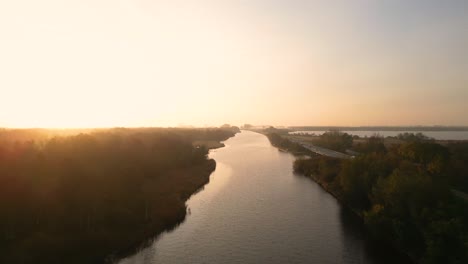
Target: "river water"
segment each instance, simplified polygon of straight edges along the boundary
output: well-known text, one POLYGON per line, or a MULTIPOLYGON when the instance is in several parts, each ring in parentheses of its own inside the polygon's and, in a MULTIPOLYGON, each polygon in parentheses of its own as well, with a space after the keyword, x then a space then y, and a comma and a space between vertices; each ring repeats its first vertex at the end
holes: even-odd
POLYGON ((120 264, 191 263, 329 263, 403 263, 394 253, 388 250, 380 250, 367 240, 359 223, 352 215, 340 206, 334 198, 309 179, 293 174, 292 167, 294 156, 281 152, 272 147, 265 136, 252 132, 244 131, 225 142, 226 147, 212 151, 209 156, 217 161, 217 167, 204 189, 190 198, 187 202, 189 213, 183 223, 172 231, 164 233, 148 247, 141 250, 134 255, 116 262, 120 264))

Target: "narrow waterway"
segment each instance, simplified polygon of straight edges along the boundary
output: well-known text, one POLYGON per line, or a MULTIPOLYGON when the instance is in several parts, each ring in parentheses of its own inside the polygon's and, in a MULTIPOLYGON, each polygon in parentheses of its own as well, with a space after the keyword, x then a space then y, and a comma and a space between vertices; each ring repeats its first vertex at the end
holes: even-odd
POLYGON ((395 253, 388 250, 378 250, 365 239, 364 233, 356 219, 340 206, 334 198, 309 179, 293 174, 292 167, 294 157, 271 146, 266 137, 260 134, 244 131, 225 142, 226 147, 212 151, 209 155, 217 161, 217 167, 210 180, 203 190, 191 197, 187 204, 190 212, 184 222, 172 231, 163 234, 150 246, 129 257, 119 261, 118 264, 193 263, 322 263, 402 263, 402 259, 396 259, 395 253))

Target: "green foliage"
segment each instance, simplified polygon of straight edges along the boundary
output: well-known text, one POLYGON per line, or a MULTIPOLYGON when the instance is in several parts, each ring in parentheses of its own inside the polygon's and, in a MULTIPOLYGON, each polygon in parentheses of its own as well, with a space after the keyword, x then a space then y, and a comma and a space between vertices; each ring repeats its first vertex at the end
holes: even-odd
POLYGON ((337 177, 340 170, 341 163, 338 159, 328 158, 319 155, 315 155, 306 159, 304 158, 296 159, 293 166, 294 172, 308 176, 312 176, 326 183, 330 183, 334 182, 337 177))
POLYGON ((304 159, 306 158, 300 158, 295 160, 293 165, 293 169, 295 173, 304 174, 302 175, 309 176, 315 174, 317 175, 320 174, 318 157, 313 157, 315 158, 304 159))
POLYGON ((468 142, 462 142, 458 143, 453 143, 448 145, 452 158, 449 161, 447 167, 448 171, 447 173, 449 180, 455 188, 468 193, 468 142))
POLYGON ((334 178, 334 188, 330 190, 346 204, 361 214, 367 227, 376 238, 388 241, 422 263, 468 263, 468 206, 464 201, 452 195, 451 188, 462 186, 467 177, 468 143, 455 143, 445 147, 418 135, 416 140, 412 137, 400 145, 383 151, 383 142, 378 138, 369 141, 360 146, 362 155, 353 159, 343 160, 337 165, 332 163, 332 159, 324 157, 298 160, 294 163, 294 170, 305 175, 319 174, 313 178, 321 183, 331 182, 325 177, 327 169, 338 168, 338 177, 334 178))
POLYGON ((223 140, 235 134, 231 130, 211 129, 122 129, 100 130, 74 135, 58 135, 61 131, 20 132, 17 136, 11 131, 0 133, 0 263, 101 263, 105 256, 117 250, 121 250, 141 242, 145 239, 182 220, 185 215, 184 199, 205 183, 214 167, 214 162, 207 159, 207 149, 192 147, 192 141, 200 139, 223 140))
POLYGON ((450 153, 447 148, 439 144, 431 142, 416 142, 403 143, 398 150, 398 154, 404 158, 410 161, 424 165, 432 173, 441 173, 443 170, 450 157, 450 153))
POLYGON ((419 132, 417 133, 412 133, 404 132, 406 133, 402 133, 398 134, 397 138, 404 141, 412 142, 416 142, 427 141, 432 140, 432 139, 419 132))
POLYGON ((359 143, 355 146, 352 149, 360 153, 386 153, 387 151, 384 144, 384 138, 377 135, 374 136, 370 137, 365 141, 367 142, 363 143, 359 143))
POLYGON ((349 148, 352 147, 353 142, 353 138, 351 135, 337 131, 329 131, 319 136, 319 140, 313 143, 318 146, 338 151, 344 151, 349 148))

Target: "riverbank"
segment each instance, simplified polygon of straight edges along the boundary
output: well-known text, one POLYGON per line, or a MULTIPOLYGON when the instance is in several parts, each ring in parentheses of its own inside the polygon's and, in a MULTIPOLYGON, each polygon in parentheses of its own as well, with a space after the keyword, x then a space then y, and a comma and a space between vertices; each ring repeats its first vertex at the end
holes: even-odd
MULTIPOLYGON (((321 187, 325 191, 331 195, 337 200, 339 204, 345 208, 354 215, 365 228, 367 233, 369 233, 369 231, 365 225, 364 211, 357 209, 347 202, 345 198, 343 193, 335 181, 327 181, 327 176, 311 173, 303 170, 302 166, 296 164, 298 160, 296 158, 296 162, 294 164, 294 169, 295 173, 299 173, 303 177, 305 177, 313 181, 321 187)), ((391 247, 393 251, 397 254, 399 254, 401 259, 405 259, 405 263, 417 263, 416 258, 396 245, 388 241, 378 241, 384 246, 391 247)), ((336 163, 335 169, 338 169, 339 163, 341 159, 337 158, 330 157, 324 156, 323 158, 336 163)), ((320 155, 314 153, 310 156, 317 159, 320 155)), ((370 234, 367 234, 372 240, 377 239, 370 234)), ((272 145, 278 148, 280 151, 286 151, 276 146, 272 142, 272 145)), ((269 135, 264 135, 266 136, 270 139, 269 135)), ((294 155, 291 151, 290 153, 294 155)))
MULTIPOLYGON (((383 139, 375 138, 362 146, 361 154, 353 159, 340 159, 317 155, 296 159, 294 163, 294 171, 313 180, 345 206, 355 213, 362 221, 373 238, 387 244, 408 256, 414 263, 439 263, 450 256, 448 263, 463 263, 467 258, 466 227, 468 223, 466 200, 452 188, 466 188, 463 177, 466 173, 467 144, 461 143, 445 146, 428 139, 407 140, 389 148, 385 147, 383 139)), ((285 137, 267 135, 274 147, 279 141, 283 145, 293 144, 285 137)))
POLYGON ((291 168, 294 157, 288 153, 283 153, 269 143, 267 138, 261 134, 245 131, 225 142, 228 147, 210 153, 210 158, 216 159, 217 167, 203 191, 191 197, 187 204, 191 212, 184 222, 174 230, 163 234, 153 243, 134 254, 119 261, 118 264, 141 264, 164 263, 168 264, 239 263, 268 263, 272 264, 295 263, 319 263, 342 264, 346 263, 381 264, 405 263, 397 255, 369 240, 355 216, 337 203, 336 199, 305 177, 295 176, 291 168))
POLYGON ((167 188, 164 192, 158 194, 159 197, 172 197, 165 201, 167 205, 165 209, 164 218, 156 223, 153 224, 145 229, 140 231, 139 236, 137 231, 132 240, 130 234, 126 234, 121 237, 126 237, 125 243, 119 246, 105 258, 105 263, 113 263, 119 259, 137 252, 141 248, 147 246, 159 237, 160 234, 175 228, 184 221, 187 214, 185 202, 193 195, 203 189, 205 185, 209 183, 210 176, 216 168, 216 163, 214 159, 209 159, 204 164, 188 169, 180 169, 169 173, 164 180, 167 188))
POLYGON ((377 246, 382 249, 390 247, 393 253, 394 251, 398 256, 399 259, 404 260, 404 263, 418 263, 417 259, 409 253, 397 245, 388 241, 383 241, 374 237, 370 234, 370 230, 366 226, 363 212, 354 208, 349 204, 345 200, 342 193, 338 191, 338 189, 325 181, 321 179, 316 175, 306 175, 302 174, 301 176, 308 178, 316 183, 324 190, 335 198, 341 206, 342 206, 354 216, 359 223, 359 224, 363 226, 363 231, 365 231, 365 235, 371 240, 375 241, 380 244, 377 246))
MULTIPOLYGON (((160 188, 150 196, 155 200, 160 200, 159 204, 155 204, 151 206, 156 212, 148 213, 149 217, 142 223, 126 228, 114 228, 95 230, 91 232, 85 231, 81 233, 69 232, 66 238, 59 233, 51 234, 37 234, 25 241, 20 241, 10 247, 11 251, 0 257, 8 263, 64 263, 65 258, 67 263, 73 264, 86 263, 112 263, 117 259, 129 255, 154 240, 162 233, 177 227, 185 218, 187 214, 185 203, 191 196, 203 188, 209 181, 210 176, 216 167, 216 162, 212 158, 198 165, 187 168, 179 169, 168 172, 165 176, 150 184, 149 188, 164 185, 164 189, 160 188), (61 241, 61 244, 50 244, 54 241, 61 241), (27 249, 27 254, 23 254, 26 251, 17 248, 27 249)), ((114 225, 129 224, 125 219, 114 219, 114 225)))
MULTIPOLYGON (((70 264, 111 262, 115 258, 126 255, 163 232, 172 229, 186 218, 186 200, 209 182, 210 174, 216 169, 216 162, 208 157, 208 148, 192 146, 195 141, 223 141, 235 135, 234 131, 219 129, 180 129, 144 128, 140 129, 117 129, 99 130, 73 135, 58 136, 51 138, 29 133, 28 140, 11 142, 6 140, 0 142, 0 234, 0 263, 46 263, 51 264, 66 263, 70 264), (37 145, 33 140, 42 143, 37 145)), ((5 131, 15 137, 26 131, 5 131)))
MULTIPOLYGON (((298 159, 294 162, 294 172, 313 181, 321 187, 325 191, 334 197, 340 205, 356 216, 360 223, 365 226, 364 214, 362 210, 358 210, 345 200, 344 194, 337 182, 333 180, 339 172, 339 167, 340 169, 342 159, 338 156, 331 156, 320 153, 312 152, 307 155, 312 159, 318 160, 313 168, 310 168, 307 160, 302 158, 298 159), (325 173, 328 175, 319 175, 319 166, 333 168, 325 173), (333 178, 329 175, 334 175, 333 178), (321 166, 317 164, 322 163, 321 166)), ((269 140, 271 144, 280 150, 286 152, 290 149, 295 151, 288 151, 293 155, 297 156, 295 152, 299 149, 307 149, 300 141, 292 140, 289 135, 281 135, 269 133, 260 133, 265 135, 269 140), (284 145, 287 148, 283 149, 284 145)), ((395 248, 396 251, 404 252, 393 244, 391 247, 395 248)), ((415 262, 415 260, 406 254, 404 256, 411 258, 411 262, 415 262)))

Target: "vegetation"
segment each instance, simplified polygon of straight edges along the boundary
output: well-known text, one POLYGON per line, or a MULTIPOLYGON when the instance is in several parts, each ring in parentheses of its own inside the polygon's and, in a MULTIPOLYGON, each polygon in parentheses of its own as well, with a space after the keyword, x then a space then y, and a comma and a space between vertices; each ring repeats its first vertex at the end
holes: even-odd
POLYGON ((418 262, 425 263, 468 263, 468 206, 466 201, 454 194, 453 189, 466 191, 468 186, 468 143, 453 143, 447 146, 443 146, 423 136, 406 134, 400 136, 404 143, 386 148, 381 138, 372 138, 360 146, 361 154, 353 159, 341 160, 316 156, 306 159, 297 159, 294 164, 294 171, 311 177, 363 218, 365 224, 375 239, 388 242, 405 252, 418 262))
POLYGON ((293 127, 288 127, 292 130, 297 131, 328 131, 332 130, 347 131, 377 131, 375 132, 382 131, 409 131, 413 132, 424 131, 468 131, 468 126, 351 126, 353 127, 345 126, 308 126, 304 127, 297 126, 293 127))
POLYGON ((450 183, 457 189, 468 193, 468 142, 464 142, 452 143, 447 146, 450 151, 450 158, 446 167, 447 171, 447 176, 450 183))
POLYGON ((349 134, 338 131, 328 131, 320 135, 318 140, 314 142, 315 145, 326 148, 338 151, 345 151, 353 145, 353 137, 349 134))
POLYGON ((280 128, 276 128, 272 126, 270 126, 270 127, 258 130, 262 133, 269 134, 287 135, 290 131, 288 129, 280 128))
POLYGON ((397 137, 398 139, 406 141, 425 141, 430 140, 432 139, 419 132, 415 134, 416 133, 410 133, 406 132, 404 133, 400 133, 397 137))
POLYGON ((78 132, 41 130, 0 130, 0 263, 102 263, 110 254, 130 249, 183 220, 185 216, 185 200, 198 189, 208 182, 210 173, 215 169, 215 161, 207 159, 207 148, 192 145, 194 141, 212 140, 221 141, 236 134, 233 129, 173 129, 144 128, 140 129, 115 129, 78 132))
POLYGON ((360 153, 386 153, 387 151, 385 147, 385 142, 384 138, 377 134, 368 138, 362 143, 360 142, 356 144, 353 143, 353 145, 352 149, 357 152, 360 153))

